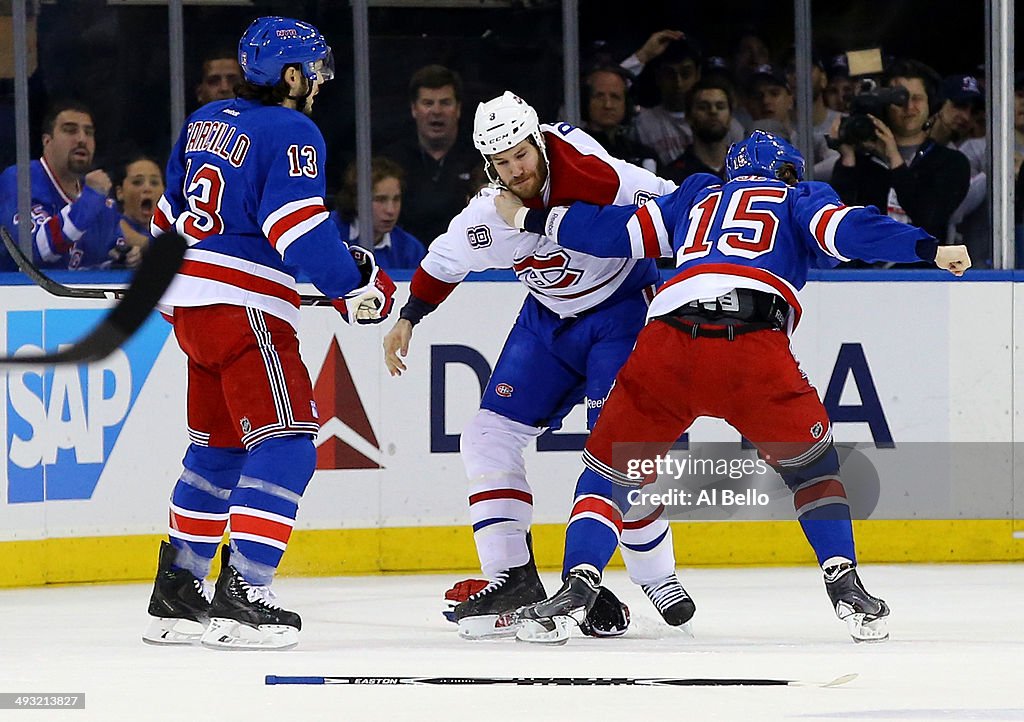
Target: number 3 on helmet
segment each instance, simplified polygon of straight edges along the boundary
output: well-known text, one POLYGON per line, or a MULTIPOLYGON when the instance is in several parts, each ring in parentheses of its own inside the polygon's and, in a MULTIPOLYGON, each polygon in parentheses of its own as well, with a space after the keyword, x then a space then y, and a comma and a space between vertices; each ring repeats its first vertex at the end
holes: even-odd
POLYGON ((744 175, 753 175, 776 179, 785 166, 791 165, 798 181, 803 179, 805 162, 798 149, 783 138, 761 130, 755 130, 746 140, 731 144, 726 157, 726 169, 727 179, 731 180, 744 175))
POLYGON ((281 80, 282 72, 287 65, 299 65, 309 82, 326 82, 334 77, 334 62, 332 50, 319 30, 312 25, 298 20, 276 16, 256 18, 245 32, 239 42, 238 60, 246 80, 254 85, 273 86, 281 80))

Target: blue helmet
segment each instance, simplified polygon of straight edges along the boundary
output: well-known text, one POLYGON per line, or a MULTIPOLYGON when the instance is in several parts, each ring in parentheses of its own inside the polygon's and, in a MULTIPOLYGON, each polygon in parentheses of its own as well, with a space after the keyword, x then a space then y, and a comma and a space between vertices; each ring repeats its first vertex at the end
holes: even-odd
POLYGON ((303 73, 311 82, 318 78, 323 82, 334 77, 333 54, 323 35, 313 25, 293 19, 276 16, 268 16, 255 19, 239 40, 238 61, 246 81, 259 86, 274 86, 281 80, 282 71, 289 65, 300 65, 303 73))
POLYGON ((761 130, 754 130, 746 140, 731 144, 726 156, 726 172, 728 181, 743 175, 755 175, 776 179, 785 164, 790 164, 794 167, 797 180, 803 180, 805 162, 798 149, 783 138, 761 130))

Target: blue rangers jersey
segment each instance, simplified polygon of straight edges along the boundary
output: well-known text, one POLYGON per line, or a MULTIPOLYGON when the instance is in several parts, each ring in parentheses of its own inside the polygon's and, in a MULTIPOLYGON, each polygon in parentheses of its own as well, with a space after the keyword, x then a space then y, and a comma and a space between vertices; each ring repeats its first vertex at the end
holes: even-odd
MULTIPOLYGON (((30 169, 33 257, 35 265, 42 268, 73 269, 97 267, 109 261, 108 255, 120 236, 119 223, 121 216, 113 201, 90 187, 84 187, 77 199, 72 199, 64 191, 44 158, 30 162, 30 169)), ((0 176, 0 222, 17 238, 15 227, 18 223, 16 166, 10 166, 0 176)), ((0 270, 18 270, 5 249, 0 255, 0 270)))
POLYGON ((598 206, 582 203, 547 211, 543 216, 532 210, 526 227, 544 225, 543 232, 564 247, 600 256, 634 258, 675 257, 678 270, 675 276, 662 285, 650 307, 649 317, 664 315, 693 300, 712 300, 736 288, 749 288, 782 296, 791 307, 790 331, 798 324, 802 311, 797 294, 805 286, 808 268, 830 268, 849 260, 908 262, 921 261, 918 249, 934 249, 936 240, 925 231, 879 214, 874 207, 844 206, 831 186, 820 182, 801 182, 795 188, 777 180, 745 175, 724 184, 715 175, 697 174, 688 178, 676 192, 638 206, 598 206))
POLYGON ((228 304, 260 309, 297 326, 300 301, 295 278, 301 269, 325 296, 340 298, 360 284, 360 274, 325 206, 324 142, 318 127, 301 112, 279 106, 266 106, 251 100, 233 99, 206 104, 188 118, 168 161, 166 191, 158 202, 151 227, 154 237, 173 228, 190 243, 182 268, 161 302, 165 307, 228 304))

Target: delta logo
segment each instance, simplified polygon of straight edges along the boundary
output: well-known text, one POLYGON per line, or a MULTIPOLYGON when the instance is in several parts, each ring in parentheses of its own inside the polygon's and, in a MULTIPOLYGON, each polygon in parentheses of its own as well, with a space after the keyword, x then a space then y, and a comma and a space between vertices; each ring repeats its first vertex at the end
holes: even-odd
MULTIPOLYGON (((7 458, 7 502, 12 504, 62 500, 86 500, 92 497, 124 425, 169 334, 170 326, 156 314, 124 345, 104 360, 91 364, 20 368, 7 371, 6 426, 7 458)), ((6 347, 9 354, 54 352, 75 342, 104 318, 106 310, 53 309, 6 312, 6 347)))
POLYGON ((380 462, 380 445, 361 400, 339 344, 336 338, 329 349, 314 386, 314 403, 320 414, 321 428, 317 438, 317 470, 372 469, 384 468, 380 462))

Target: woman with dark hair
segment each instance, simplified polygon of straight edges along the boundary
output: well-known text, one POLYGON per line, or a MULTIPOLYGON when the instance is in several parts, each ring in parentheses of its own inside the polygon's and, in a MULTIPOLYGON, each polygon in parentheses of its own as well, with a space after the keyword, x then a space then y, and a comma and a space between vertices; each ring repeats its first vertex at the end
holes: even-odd
POLYGON ((161 165, 151 157, 143 154, 131 155, 117 170, 114 181, 113 192, 123 217, 120 226, 122 235, 111 254, 115 257, 115 265, 124 265, 132 269, 140 263, 142 253, 148 245, 150 239, 149 230, 158 199, 163 194, 165 187, 161 165))
POLYGON ((347 168, 343 187, 337 196, 336 209, 330 216, 338 226, 343 240, 348 243, 361 245, 372 251, 379 267, 386 269, 417 267, 426 253, 424 245, 415 237, 396 224, 401 211, 404 172, 398 164, 384 157, 375 157, 371 164, 372 198, 372 221, 369 234, 361 228, 357 218, 357 171, 354 163, 347 168))

